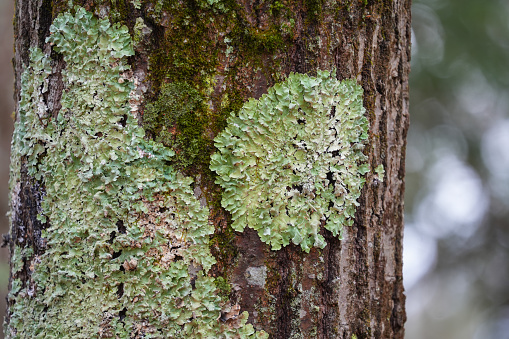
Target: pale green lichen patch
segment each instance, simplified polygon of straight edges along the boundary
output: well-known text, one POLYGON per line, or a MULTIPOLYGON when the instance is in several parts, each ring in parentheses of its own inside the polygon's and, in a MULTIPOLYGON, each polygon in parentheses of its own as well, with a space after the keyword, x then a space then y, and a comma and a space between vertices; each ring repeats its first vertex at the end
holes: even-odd
MULTIPOLYGON (((208 223, 208 210, 200 206, 190 186, 192 180, 179 174, 167 164, 175 152, 158 143, 144 140, 145 131, 137 125, 135 91, 126 58, 134 53, 127 28, 97 19, 82 8, 75 8, 75 14, 66 13, 57 17, 50 29, 51 35, 48 40, 56 51, 62 54, 66 65, 63 75, 64 89, 61 100, 62 107, 56 119, 49 118, 43 95, 48 89, 48 77, 51 73, 51 59, 38 49, 31 51, 31 63, 23 74, 19 118, 14 132, 13 152, 18 159, 12 169, 19 168, 19 158, 26 157, 29 174, 41 180, 46 188, 40 219, 48 221, 49 225, 43 235, 47 243, 46 252, 33 258, 30 268, 31 275, 24 285, 16 276, 21 264, 13 262, 10 318, 5 334, 12 338, 61 337, 84 338, 108 337, 127 338, 265 338, 265 332, 257 332, 248 324, 246 311, 227 322, 220 322, 222 303, 214 280, 206 274, 215 261, 209 250, 209 235, 213 233, 213 226, 208 223)), ((28 249, 15 247, 13 261, 34 256, 28 249)), ((13 173, 13 188, 20 179, 18 174, 13 173)))
POLYGON ((384 180, 385 171, 383 165, 379 164, 375 169, 375 172, 379 181, 383 182, 384 180))
POLYGON ((324 71, 313 77, 302 74, 290 74, 285 82, 277 84, 258 100, 252 99, 244 105, 237 116, 230 116, 227 128, 214 140, 219 152, 213 155, 210 168, 218 173, 217 183, 225 189, 221 205, 232 213, 234 230, 241 231, 247 226, 257 230, 261 240, 276 250, 292 242, 308 252, 313 245, 322 248, 326 245, 323 236, 319 234, 322 224, 336 236, 340 235, 343 226, 352 224, 368 165, 363 151, 367 138, 368 124, 362 102, 363 89, 352 80, 337 81, 334 74, 324 71))

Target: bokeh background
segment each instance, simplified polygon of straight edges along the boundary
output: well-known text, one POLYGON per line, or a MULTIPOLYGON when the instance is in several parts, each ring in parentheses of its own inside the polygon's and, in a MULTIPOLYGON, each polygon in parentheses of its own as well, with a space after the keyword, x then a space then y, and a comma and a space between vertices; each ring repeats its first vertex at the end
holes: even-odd
POLYGON ((412 70, 410 78, 410 128, 408 136, 406 190, 405 205, 404 276, 407 298, 407 338, 509 339, 509 0, 414 0, 412 8, 412 70))
MULTIPOLYGON (((412 70, 410 78, 410 107, 411 125, 408 136, 406 190, 406 223, 404 243, 404 280, 407 298, 406 339, 509 339, 509 0, 414 0, 412 8, 412 70)), ((11 63, 13 48, 12 26, 13 0, 0 0, 0 234, 8 231, 7 211, 9 155, 13 105, 13 73, 11 63)), ((8 251, 0 248, 0 310, 3 316, 8 275, 8 251)))

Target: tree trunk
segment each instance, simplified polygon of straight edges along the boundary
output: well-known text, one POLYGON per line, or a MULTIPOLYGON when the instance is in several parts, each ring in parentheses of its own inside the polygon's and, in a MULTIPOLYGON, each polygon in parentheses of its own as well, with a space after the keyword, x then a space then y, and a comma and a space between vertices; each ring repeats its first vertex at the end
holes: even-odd
POLYGON ((408 121, 408 79, 410 51, 410 0, 331 1, 327 0, 275 1, 213 0, 154 1, 96 0, 78 1, 71 7, 67 1, 17 0, 15 20, 16 127, 11 158, 11 229, 8 243, 11 253, 11 271, 5 332, 7 337, 67 336, 76 337, 235 337, 308 338, 403 338, 405 317, 402 270, 404 159, 408 121), (237 115, 249 98, 260 99, 277 83, 283 83, 293 71, 314 78, 319 70, 331 71, 338 80, 352 79, 364 89, 363 104, 369 128, 364 154, 369 167, 351 226, 344 226, 339 237, 322 225, 319 232, 327 244, 305 250, 295 241, 277 250, 264 242, 253 228, 233 231, 230 210, 221 207, 222 188, 217 174, 209 169, 210 155, 217 151, 212 140, 227 126, 230 113, 237 115), (385 170, 385 180, 374 170, 380 164, 385 170))

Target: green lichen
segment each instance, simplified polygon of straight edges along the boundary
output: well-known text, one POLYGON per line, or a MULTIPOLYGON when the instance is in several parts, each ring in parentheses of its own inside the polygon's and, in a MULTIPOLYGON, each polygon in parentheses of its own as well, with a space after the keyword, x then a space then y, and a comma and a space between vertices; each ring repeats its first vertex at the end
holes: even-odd
POLYGON ((133 41, 133 45, 136 46, 142 41, 143 35, 143 30, 148 28, 145 24, 143 18, 139 17, 137 19, 136 17, 136 22, 133 29, 134 30, 133 41))
MULTIPOLYGON (((43 234, 47 244, 46 252, 35 257, 31 264, 32 274, 24 287, 16 276, 20 266, 14 263, 13 282, 10 295, 10 320, 5 330, 8 337, 15 338, 61 337, 84 338, 110 337, 179 338, 266 338, 265 332, 255 332, 252 326, 247 324, 247 312, 241 313, 233 323, 220 323, 221 299, 215 281, 206 274, 215 261, 209 250, 209 235, 213 233, 213 226, 208 223, 208 210, 200 206, 191 189, 192 180, 179 174, 168 164, 174 154, 172 150, 158 143, 144 140, 145 131, 137 125, 136 117, 138 100, 125 58, 133 54, 132 42, 126 27, 95 18, 83 8, 75 8, 75 14, 66 13, 58 16, 50 27, 51 35, 48 39, 55 51, 63 55, 66 67, 62 74, 65 87, 61 99, 62 107, 56 120, 50 117, 44 99, 51 71, 51 59, 39 49, 31 50, 31 63, 23 74, 19 115, 14 134, 13 154, 17 154, 13 169, 20 168, 20 158, 26 157, 28 174, 44 182, 46 193, 42 202, 41 220, 47 220, 50 225, 43 234)), ((33 255, 24 249, 15 248, 14 260, 33 255)), ((13 172, 12 187, 19 183, 19 174, 13 172)))
POLYGON ((214 141, 219 151, 212 156, 210 168, 218 173, 217 183, 224 188, 222 206, 232 213, 233 228, 240 232, 247 226, 256 230, 262 240, 276 250, 292 242, 308 252, 313 245, 322 248, 326 245, 323 236, 319 234, 322 225, 338 237, 344 225, 352 225, 365 174, 369 170, 363 150, 367 137, 368 124, 362 102, 362 88, 351 80, 337 81, 334 73, 318 72, 317 78, 301 74, 290 74, 285 82, 277 84, 258 100, 251 99, 242 108, 237 116, 230 116, 227 127, 214 141))
POLYGON ((385 171, 384 170, 384 166, 380 164, 375 168, 375 172, 377 176, 379 181, 383 182, 384 180, 385 171))
POLYGON ((131 2, 133 5, 135 9, 141 9, 141 4, 142 6, 141 0, 131 0, 131 2))

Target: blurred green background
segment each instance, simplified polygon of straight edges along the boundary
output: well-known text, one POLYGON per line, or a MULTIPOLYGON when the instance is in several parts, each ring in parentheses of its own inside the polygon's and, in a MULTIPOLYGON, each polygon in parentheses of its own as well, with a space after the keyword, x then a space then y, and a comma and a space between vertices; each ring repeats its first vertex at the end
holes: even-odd
MULTIPOLYGON (((406 193, 406 223, 404 245, 404 281, 406 289, 408 321, 406 325, 406 339, 509 339, 509 66, 509 0, 414 0, 412 8, 412 70, 410 78, 410 105, 411 127, 408 135, 406 193)), ((12 96, 13 74, 11 63, 13 49, 12 26, 13 0, 0 0, 0 172, 0 233, 7 233, 7 188, 13 104, 12 96)), ((4 249, 0 249, 0 295, 5 296, 8 277, 8 252, 4 249)), ((2 315, 5 308, 5 298, 0 297, 0 308, 2 315)))
POLYGON ((404 281, 406 287, 408 320, 406 330, 406 338, 446 338, 509 339, 509 68, 509 0, 414 0, 412 8, 412 71, 410 77, 410 130, 408 136, 406 190, 405 204, 404 281))

